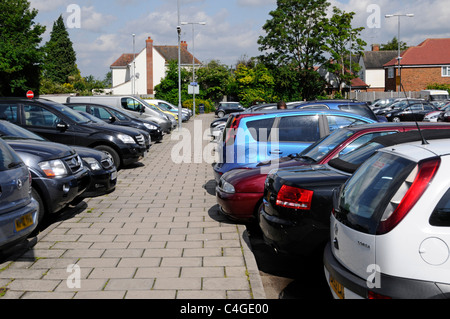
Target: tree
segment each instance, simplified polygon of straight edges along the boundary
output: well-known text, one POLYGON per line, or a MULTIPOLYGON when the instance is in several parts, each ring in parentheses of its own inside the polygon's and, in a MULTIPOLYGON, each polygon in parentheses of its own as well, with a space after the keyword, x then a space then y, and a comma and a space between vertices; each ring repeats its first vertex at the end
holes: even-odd
MULTIPOLYGON (((155 98, 164 100, 169 102, 175 105, 178 105, 178 64, 176 60, 173 60, 169 62, 168 70, 165 78, 161 82, 161 83, 155 86, 155 98)), ((190 83, 190 79, 191 73, 187 70, 181 67, 181 91, 182 101, 186 100, 191 98, 188 92, 188 84, 190 83)))
MULTIPOLYGON (((391 50, 393 51, 397 51, 398 49, 398 41, 397 37, 394 37, 391 41, 385 44, 383 44, 380 46, 380 50, 385 51, 391 50)), ((406 43, 402 41, 400 41, 400 50, 402 51, 407 49, 408 47, 406 43)))
POLYGON ((44 67, 44 76, 51 81, 61 84, 68 83, 69 81, 69 77, 77 74, 78 70, 76 64, 76 54, 73 48, 73 46, 63 20, 62 15, 60 15, 58 19, 54 22, 49 41, 46 44, 44 48, 45 52, 44 67))
POLYGON ((39 93, 40 85, 40 67, 43 57, 43 52, 39 49, 39 45, 42 40, 41 36, 45 31, 45 27, 35 23, 34 20, 38 12, 34 9, 30 10, 30 5, 28 1, 24 0, 16 0, 12 1, 0 1, 0 96, 24 96, 27 90, 32 90, 36 93, 39 93))
POLYGON ((200 97, 204 99, 210 100, 216 102, 220 102, 223 98, 223 96, 227 94, 227 90, 230 79, 230 72, 228 68, 224 65, 220 64, 219 61, 213 60, 207 64, 200 67, 196 73, 197 82, 199 83, 200 87, 200 97))
POLYGON ((327 10, 329 3, 325 0, 277 0, 277 9, 269 13, 272 18, 266 22, 263 28, 266 32, 266 36, 258 38, 259 51, 266 52, 263 58, 266 63, 271 64, 275 67, 279 67, 285 65, 290 65, 293 71, 297 72, 298 76, 298 80, 307 85, 301 87, 301 95, 307 99, 313 99, 317 95, 321 93, 315 90, 321 86, 311 85, 310 81, 316 81, 317 77, 314 67, 322 64, 326 61, 322 50, 324 46, 326 37, 327 10))
POLYGON ((347 13, 334 6, 332 16, 327 24, 326 50, 331 56, 330 60, 324 64, 327 69, 334 77, 338 85, 339 92, 342 92, 343 83, 350 84, 351 80, 357 77, 355 74, 357 74, 360 68, 358 61, 353 57, 355 52, 360 55, 363 51, 366 43, 358 37, 364 28, 352 28, 351 23, 355 14, 354 12, 347 13), (352 61, 350 66, 350 56, 352 61))

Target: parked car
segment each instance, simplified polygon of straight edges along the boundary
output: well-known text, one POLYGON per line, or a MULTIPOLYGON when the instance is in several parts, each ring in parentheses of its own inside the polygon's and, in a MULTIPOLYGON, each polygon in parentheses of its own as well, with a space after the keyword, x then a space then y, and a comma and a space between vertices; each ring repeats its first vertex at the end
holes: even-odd
POLYGON ((425 115, 431 112, 439 110, 434 106, 427 102, 410 103, 401 107, 393 109, 393 110, 384 114, 388 121, 392 122, 411 121, 421 121, 424 119, 425 115))
POLYGON ((361 102, 353 100, 317 100, 315 101, 311 101, 304 103, 299 104, 294 107, 295 109, 314 108, 321 108, 333 110, 338 110, 345 111, 357 114, 371 119, 378 122, 382 121, 383 122, 387 121, 382 117, 377 117, 369 106, 367 102, 361 102))
POLYGON ((387 113, 392 111, 396 109, 400 109, 410 104, 415 103, 419 103, 426 102, 422 99, 416 99, 402 98, 398 98, 393 102, 389 103, 382 107, 375 109, 374 112, 377 116, 383 116, 387 113))
MULTIPOLYGON (((0 136, 12 146, 29 167, 33 180, 32 186, 35 197, 43 207, 42 212, 55 213, 74 201, 78 198, 82 199, 84 198, 101 196, 110 193, 115 190, 117 179, 117 172, 112 159, 106 153, 89 148, 76 146, 68 146, 48 141, 34 133, 21 127, 4 120, 0 120, 0 136), (41 163, 48 160, 59 161, 66 164, 71 169, 67 169, 66 178, 59 178, 62 176, 49 176, 46 174, 42 174, 41 163), (84 170, 78 167, 73 160, 74 159, 78 162, 77 154, 81 158, 83 165, 89 172, 89 183, 84 191, 81 186, 85 181, 81 181, 84 170), (65 192, 59 197, 60 190, 68 189, 68 185, 76 185, 80 188, 75 198, 71 193, 69 197, 65 192), (77 180, 76 183, 70 179, 70 175, 77 180), (67 158, 62 155, 69 154, 67 158)), ((39 217, 42 219, 43 214, 39 217)))
POLYGON ((150 134, 152 142, 158 142, 162 141, 164 133, 162 132, 161 128, 157 123, 149 121, 150 120, 140 119, 121 110, 111 106, 91 103, 68 103, 64 104, 75 110, 83 111, 93 115, 107 123, 115 125, 132 127, 138 129, 148 132, 150 134))
POLYGON ((243 106, 238 102, 220 102, 215 111, 215 115, 221 118, 223 117, 227 114, 239 112, 243 112, 244 110, 243 106))
POLYGON ((395 99, 397 98, 386 98, 384 99, 379 99, 375 100, 370 104, 370 108, 374 109, 372 110, 384 107, 389 104, 397 100, 395 99))
POLYGON ((163 132, 168 134, 172 131, 172 127, 177 124, 171 121, 168 116, 158 110, 153 106, 149 104, 144 100, 137 97, 124 95, 126 96, 82 96, 68 97, 66 101, 68 103, 88 103, 103 104, 121 109, 128 113, 141 119, 145 119, 157 123, 161 128, 163 132))
POLYGON ((106 127, 93 123, 77 112, 64 105, 43 99, 5 98, 0 98, 0 118, 4 118, 13 123, 23 127, 51 141, 67 145, 72 145, 90 147, 107 153, 112 157, 117 168, 129 165, 138 161, 143 158, 147 150, 143 135, 135 129, 115 126, 106 127))
MULTIPOLYGON (((317 165, 310 168, 298 167, 281 169, 268 175, 265 184, 263 204, 260 211, 259 224, 263 234, 264 241, 275 250, 284 254, 315 257, 321 259, 325 245, 330 239, 330 216, 333 205, 333 190, 343 185, 362 164, 379 149, 411 141, 421 141, 421 136, 417 130, 403 133, 397 133, 378 137, 351 152, 334 159, 323 165, 317 165)), ((450 137, 450 129, 423 129, 422 134, 429 140, 450 137)))
POLYGON ((450 181, 448 177, 450 166, 450 139, 441 139, 424 144, 419 142, 399 145, 381 150, 363 164, 360 168, 334 195, 334 209, 331 219, 330 235, 331 239, 324 252, 325 275, 335 298, 404 299, 448 299, 450 295, 450 279, 449 275, 450 257, 450 228, 449 207, 450 199, 450 181))
MULTIPOLYGON (((145 101, 148 103, 154 105, 160 110, 164 113, 168 112, 174 116, 175 116, 176 120, 178 120, 178 114, 179 116, 178 108, 177 108, 171 104, 165 101, 152 99, 145 101)), ((189 120, 191 115, 190 116, 190 111, 187 109, 182 108, 182 113, 181 111, 182 118, 182 122, 185 122, 189 120)))
POLYGON ((214 165, 215 182, 219 182, 221 175, 230 170, 238 168, 253 168, 260 162, 300 152, 307 147, 336 129, 352 125, 375 123, 372 119, 348 112, 324 109, 309 108, 300 110, 266 111, 259 113, 243 113, 230 115, 221 141, 218 146, 219 157, 220 161, 214 165))
POLYGON ((0 138, 0 253, 24 240, 33 232, 37 225, 38 205, 36 201, 31 195, 31 175, 25 164, 15 152, 0 138))
MULTIPOLYGON (((343 128, 335 131, 329 135, 321 139, 304 150, 300 153, 281 158, 273 163, 271 161, 260 163, 256 168, 248 169, 234 169, 222 175, 216 188, 216 194, 217 202, 221 210, 224 214, 232 219, 244 222, 252 222, 256 220, 263 200, 264 190, 264 184, 268 173, 273 169, 278 169, 294 167, 298 168, 302 167, 310 169, 313 167, 327 163, 331 160, 346 154, 376 137, 388 134, 408 131, 413 130, 417 130, 415 123, 406 123, 387 123, 365 124, 343 128)), ((434 124, 421 125, 422 129, 428 129, 432 128, 441 129, 450 129, 450 125, 434 124)))
MULTIPOLYGON (((450 111, 450 103, 446 104, 437 110, 426 114, 423 120, 425 122, 438 122, 440 118, 440 115, 446 112, 450 111)), ((442 122, 442 119, 441 120, 442 122)))
POLYGON ((450 122, 450 110, 445 110, 445 111, 440 113, 438 118, 438 122, 450 122))

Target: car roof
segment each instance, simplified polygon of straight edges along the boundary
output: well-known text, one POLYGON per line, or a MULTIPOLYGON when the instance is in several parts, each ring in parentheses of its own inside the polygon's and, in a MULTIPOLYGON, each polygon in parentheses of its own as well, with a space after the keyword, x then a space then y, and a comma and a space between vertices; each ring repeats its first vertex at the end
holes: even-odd
POLYGON ((379 122, 375 123, 363 124, 345 127, 345 129, 353 131, 370 130, 376 130, 382 128, 394 129, 399 128, 408 128, 413 127, 417 128, 418 124, 421 129, 425 130, 430 128, 434 128, 438 127, 440 129, 450 129, 450 123, 438 122, 421 122, 417 124, 415 122, 402 122, 398 123, 392 122, 379 122))

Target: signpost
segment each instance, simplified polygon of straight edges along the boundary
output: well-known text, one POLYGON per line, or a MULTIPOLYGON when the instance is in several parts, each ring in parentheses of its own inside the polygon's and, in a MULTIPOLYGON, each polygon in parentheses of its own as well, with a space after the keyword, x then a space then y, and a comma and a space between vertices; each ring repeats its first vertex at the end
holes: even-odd
POLYGON ((27 90, 26 97, 29 99, 33 99, 34 98, 34 94, 33 91, 29 90, 28 92, 27 90))

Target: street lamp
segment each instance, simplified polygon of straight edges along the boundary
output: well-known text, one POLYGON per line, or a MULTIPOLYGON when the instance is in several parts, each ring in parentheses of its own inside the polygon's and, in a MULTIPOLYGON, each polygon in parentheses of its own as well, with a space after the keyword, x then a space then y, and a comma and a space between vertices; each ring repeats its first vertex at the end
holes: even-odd
POLYGON ((193 96, 193 117, 195 118, 196 105, 195 102, 195 89, 198 84, 195 83, 195 34, 194 27, 196 24, 201 25, 206 25, 206 22, 181 22, 181 25, 188 25, 188 24, 192 25, 192 52, 193 62, 192 71, 193 75, 192 76, 193 96))
POLYGON ((133 97, 135 95, 136 77, 136 66, 135 59, 136 61, 135 46, 135 34, 132 34, 133 40, 133 73, 132 78, 133 76, 132 87, 132 93, 133 97))
POLYGON ((401 59, 402 59, 400 50, 401 50, 400 31, 400 21, 401 17, 414 17, 414 14, 389 14, 384 16, 387 18, 397 17, 398 19, 398 39, 397 37, 398 45, 398 58, 397 56, 398 64, 398 68, 399 86, 399 95, 400 97, 401 89, 401 59))

